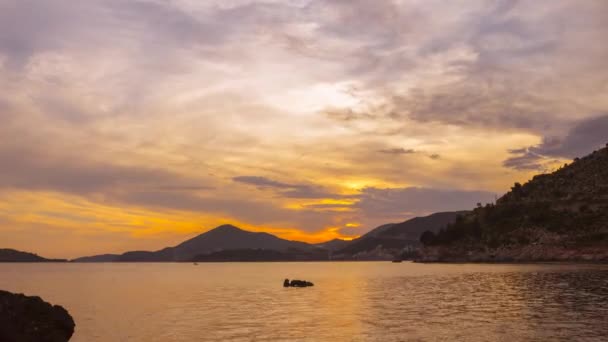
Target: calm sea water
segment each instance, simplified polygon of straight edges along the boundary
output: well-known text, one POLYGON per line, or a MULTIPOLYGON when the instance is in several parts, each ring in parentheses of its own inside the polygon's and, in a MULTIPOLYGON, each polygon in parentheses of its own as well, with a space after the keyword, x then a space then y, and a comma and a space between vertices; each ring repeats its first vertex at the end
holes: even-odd
POLYGON ((326 262, 322 263, 239 263, 177 264, 0 264, 0 289, 42 296, 45 300, 65 306, 76 320, 76 332, 72 341, 453 341, 608 341, 608 265, 457 265, 400 263, 326 262), (305 279, 315 282, 314 288, 282 288, 284 277, 305 279))

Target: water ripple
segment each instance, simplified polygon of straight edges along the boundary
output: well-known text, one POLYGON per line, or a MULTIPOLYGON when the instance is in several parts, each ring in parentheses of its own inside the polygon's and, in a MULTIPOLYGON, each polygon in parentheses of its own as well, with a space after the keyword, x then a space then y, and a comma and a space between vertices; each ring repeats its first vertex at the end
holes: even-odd
POLYGON ((0 288, 39 295, 52 302, 66 306, 76 319, 77 329, 73 341, 421 341, 606 341, 608 337, 608 267, 599 265, 433 265, 378 263, 252 263, 248 264, 202 264, 195 267, 189 264, 35 265, 0 265, 0 288), (282 279, 300 277, 316 282, 316 287, 303 289, 282 288, 282 279))

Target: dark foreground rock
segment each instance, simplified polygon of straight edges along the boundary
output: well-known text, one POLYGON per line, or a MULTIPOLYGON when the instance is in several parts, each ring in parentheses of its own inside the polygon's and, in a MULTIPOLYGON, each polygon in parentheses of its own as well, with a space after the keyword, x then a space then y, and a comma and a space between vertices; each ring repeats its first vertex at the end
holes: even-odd
POLYGON ((68 341, 74 333, 75 324, 73 319, 63 307, 56 305, 54 306, 44 301, 39 297, 31 297, 20 294, 15 294, 0 290, 0 341, 5 342, 61 342, 68 341))

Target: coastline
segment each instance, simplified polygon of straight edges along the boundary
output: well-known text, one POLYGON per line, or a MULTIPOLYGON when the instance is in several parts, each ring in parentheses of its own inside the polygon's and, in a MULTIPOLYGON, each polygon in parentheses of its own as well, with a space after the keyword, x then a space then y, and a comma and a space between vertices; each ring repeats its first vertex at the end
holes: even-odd
POLYGON ((421 252, 420 257, 414 261, 419 262, 472 263, 542 263, 546 262, 561 263, 580 263, 608 264, 608 250, 600 246, 577 247, 579 248, 550 245, 535 245, 515 246, 496 248, 495 249, 482 247, 451 245, 453 246, 429 247, 425 247, 421 252))

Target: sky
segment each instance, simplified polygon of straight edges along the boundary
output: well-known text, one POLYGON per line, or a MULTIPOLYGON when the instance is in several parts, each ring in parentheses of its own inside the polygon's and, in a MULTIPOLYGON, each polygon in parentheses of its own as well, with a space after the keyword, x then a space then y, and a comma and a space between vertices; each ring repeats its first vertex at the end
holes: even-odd
POLYGON ((72 258, 85 255, 161 249, 228 222, 252 231, 265 231, 283 238, 312 242, 357 237, 377 226, 435 212, 468 209, 504 194, 516 182, 523 182, 606 145, 608 139, 608 2, 603 0, 568 1, 306 0, 280 1, 216 0, 0 0, 0 246, 35 252, 48 257, 72 258))

